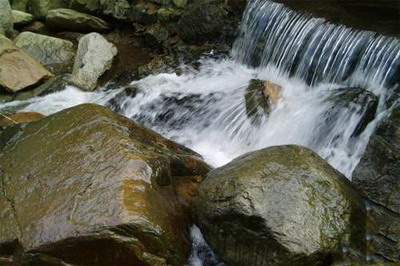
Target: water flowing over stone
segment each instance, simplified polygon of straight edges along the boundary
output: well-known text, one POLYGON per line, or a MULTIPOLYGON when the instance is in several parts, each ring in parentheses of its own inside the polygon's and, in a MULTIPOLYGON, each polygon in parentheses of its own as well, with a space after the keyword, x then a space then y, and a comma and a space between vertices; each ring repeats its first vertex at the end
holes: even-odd
MULTIPOLYGON (((394 93, 399 88, 400 56, 400 40, 372 32, 356 30, 345 26, 331 24, 323 19, 295 12, 280 4, 264 0, 250 0, 242 22, 239 36, 232 50, 230 58, 205 58, 199 61, 195 69, 189 66, 182 66, 178 73, 155 73, 132 83, 130 87, 113 90, 101 89, 95 92, 82 91, 70 86, 63 90, 45 96, 0 105, 0 111, 11 108, 26 112, 33 111, 47 115, 78 104, 90 102, 108 106, 127 117, 157 132, 198 152, 212 165, 221 166, 247 152, 278 145, 296 144, 310 148, 347 177, 351 178, 372 134, 390 109, 394 93), (246 112, 245 90, 252 79, 271 82, 281 87, 279 100, 269 114, 261 117, 257 123, 252 123, 246 112)), ((207 246, 194 228, 193 238, 200 248, 207 246)), ((198 252, 193 258, 192 265, 200 265, 198 252)))
POLYGON ((392 86, 399 83, 400 65, 400 41, 395 38, 382 36, 373 32, 355 30, 345 26, 332 24, 321 18, 314 18, 308 15, 296 12, 280 4, 264 0, 249 1, 241 26, 240 35, 235 44, 232 54, 237 61, 254 66, 264 66, 272 64, 278 67, 280 71, 305 80, 309 84, 316 84, 320 82, 361 82, 360 86, 368 86, 379 84, 387 86, 392 86))

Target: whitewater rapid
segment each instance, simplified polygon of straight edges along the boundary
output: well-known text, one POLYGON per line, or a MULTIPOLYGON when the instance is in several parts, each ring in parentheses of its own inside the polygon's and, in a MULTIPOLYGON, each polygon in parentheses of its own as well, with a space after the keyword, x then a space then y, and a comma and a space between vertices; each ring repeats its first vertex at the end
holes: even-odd
POLYGON ((203 59, 198 70, 185 66, 183 74, 167 73, 149 76, 131 84, 136 88, 136 94, 131 96, 117 97, 125 88, 107 91, 85 92, 70 86, 64 90, 43 97, 33 98, 24 102, 13 102, 1 105, 0 111, 16 105, 22 106, 21 111, 34 111, 48 115, 66 108, 85 103, 95 103, 111 107, 127 117, 158 132, 164 136, 193 149, 203 156, 207 162, 216 167, 224 165, 236 157, 248 152, 275 145, 296 144, 311 148, 349 178, 358 162, 373 131, 377 120, 370 123, 360 136, 351 136, 362 115, 356 107, 343 109, 332 119, 328 116, 333 104, 326 100, 340 86, 336 84, 321 84, 312 87, 300 80, 283 76, 276 68, 270 67, 253 69, 228 58, 220 59, 203 59), (247 115, 244 95, 250 80, 255 78, 272 81, 282 87, 282 97, 269 115, 264 117, 256 126, 247 115), (329 132, 322 130, 328 118, 331 128, 329 132))

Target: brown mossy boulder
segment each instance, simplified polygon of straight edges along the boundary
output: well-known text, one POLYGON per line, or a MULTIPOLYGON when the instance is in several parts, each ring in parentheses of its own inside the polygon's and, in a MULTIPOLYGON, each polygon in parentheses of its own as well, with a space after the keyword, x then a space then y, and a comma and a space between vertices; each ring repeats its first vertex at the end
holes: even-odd
POLYGON ((366 219, 363 200, 347 179, 335 170, 315 153, 298 145, 272 147, 246 154, 219 168, 212 170, 201 184, 194 202, 194 211, 196 218, 196 223, 200 226, 207 241, 219 257, 230 266, 243 265, 253 266, 264 265, 330 265, 345 262, 350 264, 354 261, 364 263, 366 247, 365 241, 366 219))
POLYGON ((18 241, 20 248, 13 251, 17 260, 46 256, 74 265, 185 265, 190 248, 187 227, 191 223, 187 208, 199 182, 210 168, 192 151, 164 138, 152 131, 142 127, 104 107, 90 104, 85 104, 65 110, 25 126, 7 128, 0 137, 2 141, 2 151, 0 155, 1 184, 0 195, 0 258, 2 247, 13 241, 18 241))
POLYGON ((48 79, 53 76, 49 71, 33 58, 14 45, 12 41, 0 34, 0 86, 6 90, 13 93, 23 90, 38 84, 48 79))

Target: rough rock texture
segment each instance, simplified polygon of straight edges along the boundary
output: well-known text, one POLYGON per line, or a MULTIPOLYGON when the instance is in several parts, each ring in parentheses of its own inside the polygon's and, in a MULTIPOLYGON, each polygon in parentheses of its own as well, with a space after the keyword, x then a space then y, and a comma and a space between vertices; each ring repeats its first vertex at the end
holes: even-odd
POLYGON ((370 139, 365 152, 354 172, 352 178, 353 183, 372 200, 379 204, 384 206, 397 213, 400 213, 400 125, 400 108, 395 108, 390 116, 384 119, 370 139))
POLYGON ((130 1, 124 0, 116 0, 112 1, 108 0, 71 0, 71 7, 76 10, 79 10, 85 12, 100 13, 111 16, 117 19, 127 19, 129 15, 130 7, 130 1))
POLYGON ((224 166, 211 171, 200 187, 194 205, 197 222, 214 251, 229 265, 330 265, 343 257, 357 258, 357 252, 365 252, 365 213, 362 199, 350 184, 346 178, 336 171, 316 154, 307 149, 296 146, 279 146, 265 149, 244 155, 224 166))
POLYGON ((88 90, 94 90, 96 87, 98 78, 107 70, 111 68, 114 56, 117 54, 117 50, 115 46, 98 33, 91 33, 84 36, 80 39, 72 73, 72 80, 81 87, 88 90))
POLYGON ((226 31, 224 27, 226 27, 228 14, 222 6, 214 1, 198 1, 187 7, 184 11, 178 23, 177 30, 180 37, 185 41, 189 43, 196 43, 196 44, 207 41, 215 40, 222 37, 226 31))
POLYGON ((74 60, 75 54, 75 49, 73 43, 69 41, 58 38, 48 36, 34 33, 30 32, 24 32, 20 34, 14 41, 16 46, 22 49, 33 57, 46 67, 51 71, 56 74, 66 73, 71 71, 74 60))
POLYGON ((35 18, 41 19, 45 19, 48 14, 49 11, 53 9, 63 8, 68 7, 68 1, 66 0, 29 0, 28 4, 30 7, 30 9, 35 18))
POLYGON ((370 215, 376 220, 375 224, 375 228, 371 229, 371 234, 375 235, 374 239, 381 239, 381 243, 373 245, 376 253, 386 259, 400 263, 400 169, 400 108, 396 107, 390 115, 384 118, 370 139, 365 152, 353 173, 352 180, 356 187, 368 197, 373 203, 370 208, 370 215))
POLYGON ((10 40, 5 37, 0 35, 0 86, 11 92, 16 92, 37 84, 51 77, 53 75, 38 62, 27 54, 15 46, 10 40))
POLYGON ((0 0, 0 34, 6 35, 7 34, 8 35, 12 33, 13 27, 12 12, 11 7, 8 0, 0 0))
POLYGON ((23 12, 27 12, 28 6, 28 2, 29 4, 30 0, 13 0, 9 1, 13 10, 18 10, 23 12))
POLYGON ((89 32, 93 31, 98 32, 103 32, 109 30, 110 28, 109 24, 103 20, 94 16, 79 12, 69 9, 62 8, 58 9, 54 9, 49 11, 47 15, 46 22, 46 26, 60 30, 66 30, 82 32, 89 32))
POLYGON ((16 27, 24 26, 32 22, 33 21, 33 17, 31 14, 21 11, 16 10, 12 10, 12 17, 15 28, 16 27))
POLYGON ((208 170, 208 166, 193 152, 164 138, 150 130, 141 127, 104 107, 86 104, 71 108, 25 126, 7 128, 1 137, 0 167, 1 171, 0 218, 0 257, 6 252, 5 248, 17 238, 25 253, 21 254, 14 254, 16 258, 44 255, 75 265, 184 265, 190 248, 186 229, 191 222, 186 208, 195 192, 194 188, 208 170), (18 158, 17 165, 14 158, 18 158))

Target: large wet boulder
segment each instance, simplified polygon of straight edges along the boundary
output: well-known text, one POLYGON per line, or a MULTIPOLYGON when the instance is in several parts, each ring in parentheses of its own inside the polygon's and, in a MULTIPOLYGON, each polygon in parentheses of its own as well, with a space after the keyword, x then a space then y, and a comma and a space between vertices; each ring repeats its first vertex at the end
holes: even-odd
POLYGON ((49 71, 33 58, 14 45, 12 41, 1 35, 0 36, 0 86, 10 92, 14 93, 40 83, 49 78, 53 76, 49 71))
POLYGON ((64 30, 82 32, 103 32, 109 30, 110 28, 109 24, 105 21, 101 19, 91 15, 83 13, 70 9, 62 8, 54 9, 49 11, 46 18, 46 26, 59 30, 64 30))
POLYGON ((22 11, 16 10, 12 10, 12 16, 13 22, 15 27, 19 27, 24 26, 30 24, 33 20, 33 15, 30 14, 22 11))
POLYGON ((229 265, 330 265, 335 261, 347 258, 357 259, 357 254, 364 252, 365 236, 365 213, 362 199, 346 178, 335 170, 317 155, 308 149, 296 146, 277 146, 253 152, 242 156, 222 167, 212 170, 200 186, 198 196, 193 203, 197 223, 205 235, 206 239, 219 257, 229 265))
POLYGON ((10 4, 8 0, 0 0, 0 34, 7 35, 11 34, 13 29, 13 25, 12 12, 10 4))
POLYGON ((184 265, 188 257, 190 246, 187 227, 191 224, 187 207, 196 191, 196 187, 208 170, 208 166, 192 151, 164 138, 152 131, 142 127, 104 107, 87 104, 70 108, 25 126, 8 128, 1 137, 0 167, 1 171, 0 216, 0 257, 12 254, 17 260, 35 258, 42 262, 34 265, 49 265, 40 260, 49 258, 73 265, 184 265))
POLYGON ((66 73, 71 71, 74 60, 75 54, 75 48, 72 42, 58 38, 48 36, 34 33, 30 32, 23 32, 17 36, 14 42, 16 46, 22 49, 33 57, 55 74, 66 73))
POLYGON ((79 41, 78 49, 73 68, 72 79, 76 84, 85 89, 90 90, 94 90, 96 87, 98 79, 108 70, 111 68, 114 57, 117 55, 117 48, 113 44, 109 42, 101 35, 97 33, 91 33, 82 37, 79 41))

